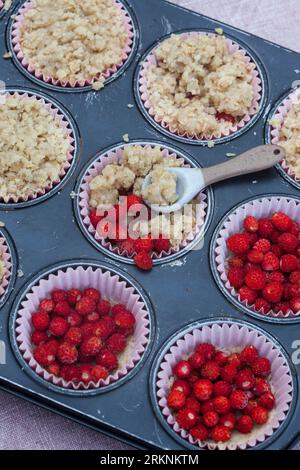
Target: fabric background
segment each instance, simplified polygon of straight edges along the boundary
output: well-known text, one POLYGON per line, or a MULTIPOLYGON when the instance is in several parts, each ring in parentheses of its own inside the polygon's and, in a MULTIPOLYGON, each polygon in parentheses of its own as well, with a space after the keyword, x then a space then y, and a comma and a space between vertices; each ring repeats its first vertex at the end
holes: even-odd
MULTIPOLYGON (((14 397, 4 392, 0 392, 0 450, 30 449, 53 450, 111 450, 116 449, 121 450, 130 449, 130 447, 54 414, 41 409, 20 399, 14 397)), ((300 52, 300 35, 299 18, 300 0, 173 0, 173 2, 230 24, 300 52)))

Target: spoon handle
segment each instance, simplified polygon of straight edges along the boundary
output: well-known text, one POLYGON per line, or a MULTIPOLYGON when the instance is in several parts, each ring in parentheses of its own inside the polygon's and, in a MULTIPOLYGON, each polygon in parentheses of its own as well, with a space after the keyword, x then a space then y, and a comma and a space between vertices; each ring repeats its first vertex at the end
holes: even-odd
POLYGON ((237 176, 257 172, 270 168, 278 163, 285 158, 285 150, 279 146, 273 145, 262 145, 251 149, 242 154, 223 163, 202 169, 205 186, 237 176))

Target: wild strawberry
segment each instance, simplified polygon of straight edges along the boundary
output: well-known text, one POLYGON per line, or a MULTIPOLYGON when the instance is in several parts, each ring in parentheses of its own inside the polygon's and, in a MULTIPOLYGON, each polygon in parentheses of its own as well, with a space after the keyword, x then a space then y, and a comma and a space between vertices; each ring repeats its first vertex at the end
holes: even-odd
POLYGON ((300 285, 298 285, 292 284, 294 285, 290 285, 289 292, 289 298, 293 298, 300 297, 300 285))
POLYGON ((292 228, 292 221, 289 216, 282 212, 277 212, 275 213, 274 213, 271 219, 273 226, 278 230, 282 232, 285 232, 292 228))
POLYGON ((295 284, 300 285, 300 270, 298 270, 293 272, 289 275, 289 279, 292 284, 295 284))
POLYGON ((117 356, 111 351, 107 349, 104 349, 100 351, 100 352, 96 357, 96 364, 104 367, 109 371, 111 371, 117 369, 119 365, 117 356))
POLYGON ((98 337, 105 339, 109 337, 115 330, 115 325, 113 320, 110 316, 106 316, 101 319, 101 320, 97 322, 94 326, 93 334, 98 337))
POLYGON ((234 408, 232 409, 241 410, 243 409, 247 406, 248 402, 248 398, 247 393, 241 390, 235 390, 231 393, 230 398, 231 407, 234 408))
POLYGON ((219 396, 223 396, 227 397, 231 394, 232 390, 232 386, 227 382, 223 380, 221 380, 214 383, 214 394, 217 398, 219 396))
POLYGON ((55 356, 57 355, 57 353, 60 343, 57 339, 49 339, 51 340, 47 341, 46 346, 49 353, 55 356))
POLYGON ((296 256, 291 254, 285 254, 287 255, 283 255, 280 259, 280 268, 282 272, 288 273, 294 271, 296 271, 298 268, 298 260, 296 256))
POLYGON ((256 218, 252 216, 249 216, 245 218, 243 223, 244 229, 248 232, 257 232, 259 228, 259 224, 257 219, 256 218))
POLYGON ((282 254, 282 249, 277 245, 272 245, 270 249, 270 253, 271 252, 276 256, 278 257, 276 258, 280 258, 282 254))
POLYGON ((269 410, 273 409, 275 405, 275 398, 272 392, 265 392, 265 393, 261 395, 258 399, 258 405, 263 407, 269 410))
POLYGON ((78 366, 74 365, 63 365, 60 370, 60 374, 63 379, 68 382, 72 382, 77 383, 79 382, 81 378, 80 375, 80 371, 78 366))
POLYGON ((55 355, 50 352, 49 351, 46 344, 39 344, 34 351, 33 355, 36 361, 43 367, 47 367, 52 363, 55 361, 55 355))
POLYGON ((56 303, 58 302, 67 300, 67 294, 64 290, 58 289, 59 290, 54 290, 51 294, 51 296, 52 300, 56 303))
POLYGON ((239 288, 244 284, 245 274, 245 273, 244 269, 240 268, 230 268, 227 274, 228 279, 231 286, 238 289, 239 288))
POLYGON ((177 379, 176 381, 175 379, 173 386, 172 385, 172 390, 178 390, 182 391, 185 395, 189 395, 191 391, 191 388, 189 384, 186 380, 181 379, 177 379))
POLYGON ((115 325, 120 329, 123 330, 129 330, 135 327, 136 321, 135 317, 131 312, 127 311, 123 311, 116 314, 114 318, 115 325))
POLYGON ((134 241, 135 252, 138 253, 144 252, 149 253, 153 250, 153 243, 152 239, 148 237, 149 238, 138 239, 134 241))
POLYGON ((57 302, 54 308, 54 312, 58 315, 65 317, 66 316, 71 312, 71 309, 69 303, 66 301, 59 301, 61 302, 57 302))
POLYGON ((74 345, 78 345, 80 344, 82 340, 82 336, 81 329, 77 327, 71 327, 67 332, 65 335, 64 340, 74 345))
POLYGON ((278 257, 273 254, 272 252, 269 252, 265 254, 262 262, 262 269, 266 271, 275 271, 279 269, 279 265, 280 265, 278 257))
POLYGON ((92 367, 91 374, 92 380, 96 383, 100 380, 105 380, 108 376, 109 374, 107 370, 102 366, 97 365, 92 367))
POLYGON ((217 413, 221 414, 225 414, 229 412, 231 407, 231 406, 230 402, 228 398, 224 396, 218 396, 213 400, 214 404, 214 408, 217 413))
POLYGON ((218 423, 219 419, 218 413, 217 413, 214 411, 209 411, 206 413, 204 413, 203 418, 204 423, 207 427, 211 428, 215 427, 218 423))
POLYGON ((33 332, 31 336, 31 342, 35 345, 37 346, 41 344, 46 342, 48 340, 48 336, 45 331, 39 331, 37 330, 33 332))
POLYGON ((263 218, 258 221, 258 230, 260 237, 265 238, 269 238, 271 235, 274 229, 272 222, 268 219, 267 218, 263 218))
POLYGON ((253 245, 257 242, 258 238, 258 237, 257 233, 253 233, 247 232, 245 234, 248 240, 248 242, 250 246, 250 248, 254 246, 253 245))
POLYGON ((251 416, 252 411, 254 407, 258 406, 257 401, 252 398, 250 399, 248 399, 248 403, 247 405, 242 411, 243 414, 251 416))
POLYGON ((254 361, 258 356, 258 352, 256 348, 252 345, 248 345, 241 351, 240 355, 241 361, 247 364, 252 364, 254 361))
POLYGON ((263 292, 263 296, 268 302, 275 303, 280 302, 281 298, 282 298, 283 292, 284 289, 282 284, 275 282, 271 282, 264 288, 263 292))
POLYGON ((253 249, 248 253, 247 258, 249 261, 250 262, 256 264, 260 264, 263 260, 264 256, 263 252, 256 249, 253 249))
POLYGON ((205 379, 201 379, 197 381, 196 381, 194 385, 193 390, 195 396, 198 400, 203 401, 207 400, 212 396, 213 392, 213 385, 211 381, 205 379))
POLYGON ((253 305, 257 297, 257 294, 255 290, 251 289, 248 286, 244 286, 239 289, 239 294, 240 300, 241 302, 246 301, 248 305, 253 305))
POLYGON ((40 302, 39 309, 44 311, 48 313, 51 313, 54 309, 55 304, 53 300, 49 299, 45 299, 40 302))
POLYGON ((90 314, 96 310, 96 302, 92 299, 89 297, 82 297, 76 304, 75 308, 76 312, 83 316, 90 314))
POLYGON ((221 376, 224 381, 231 383, 235 380, 237 373, 237 369, 234 365, 230 364, 227 365, 222 368, 224 369, 221 369, 221 376))
POLYGON ((196 351, 189 357, 188 361, 192 368, 197 369, 201 368, 205 362, 205 359, 203 355, 196 351))
POLYGON ((201 344, 200 344, 196 347, 196 351, 204 356, 205 359, 208 360, 212 359, 216 351, 216 348, 210 343, 203 343, 201 344))
POLYGON ((102 347, 103 344, 100 338, 95 336, 91 336, 91 337, 84 339, 81 345, 80 349, 83 355, 88 356, 93 356, 97 355, 100 351, 102 347))
POLYGON ((240 255, 248 252, 250 248, 250 245, 246 234, 235 234, 231 236, 230 236, 227 241, 227 246, 229 250, 235 254, 240 255))
POLYGON ((187 397, 186 400, 186 407, 193 410, 196 414, 199 414, 201 410, 201 406, 199 402, 193 397, 187 397))
POLYGON ((53 375, 55 376, 59 376, 60 374, 60 368, 61 370, 59 363, 55 362, 54 362, 48 366, 47 369, 48 373, 53 375))
POLYGON ((66 296, 67 300, 71 306, 75 306, 76 304, 80 299, 82 295, 81 291, 78 289, 73 288, 68 291, 67 290, 66 296))
POLYGON ((268 302, 263 298, 257 298, 255 302, 255 303, 254 307, 257 312, 261 311, 264 313, 268 313, 271 309, 271 304, 268 302))
POLYGON ((231 413, 229 413, 222 415, 220 418, 220 424, 224 426, 225 426, 231 430, 234 429, 236 421, 236 417, 235 414, 231 413))
POLYGON ((107 348, 112 351, 118 354, 124 351, 126 347, 127 343, 126 342, 126 338, 121 334, 115 333, 108 339, 107 344, 107 348))
POLYGON ((94 330, 95 326, 91 323, 83 323, 80 328, 81 330, 82 338, 85 339, 94 335, 95 334, 94 330))
POLYGON ((131 239, 132 238, 128 238, 124 240, 120 240, 118 244, 119 250, 122 255, 125 254, 127 254, 127 256, 131 256, 134 254, 135 250, 135 240, 131 239))
POLYGON ((64 318, 60 317, 54 317, 51 321, 49 327, 49 332, 54 336, 60 337, 65 335, 69 328, 69 324, 68 323, 64 318))
POLYGON ((201 424, 198 424, 190 430, 190 434, 195 440, 204 441, 208 439, 209 433, 205 426, 201 424))
POLYGON ((176 415, 176 420, 179 425, 181 428, 186 430, 190 429, 195 426, 195 425, 197 421, 197 416, 193 409, 183 408, 176 415))
POLYGON ((214 361, 207 361, 202 367, 201 369, 201 373, 202 377, 208 379, 212 381, 216 380, 219 377, 220 373, 220 368, 218 364, 214 361))
POLYGON ((101 294, 100 293, 97 289, 93 288, 86 288, 83 292, 83 296, 92 299, 96 303, 100 302, 101 298, 101 294))
POLYGON ((283 233, 279 236, 278 240, 278 244, 281 249, 288 253, 294 253, 296 249, 299 244, 299 238, 294 235, 290 233, 283 233))
POLYGON ((255 383, 255 378, 253 374, 250 369, 244 369, 239 372, 238 373, 236 379, 236 384, 239 389, 244 390, 248 390, 252 389, 255 383))
POLYGON ((188 379, 190 385, 193 386, 196 381, 199 380, 200 376, 200 374, 196 371, 194 369, 188 379))
POLYGON ((277 244, 278 243, 278 239, 281 233, 281 232, 275 229, 274 229, 272 233, 269 238, 270 242, 274 244, 277 244))
POLYGON ((279 271, 274 271, 276 272, 271 272, 268 276, 268 281, 271 282, 276 282, 283 283, 285 280, 285 278, 283 274, 279 271))
POLYGON ((245 261, 245 259, 243 257, 239 256, 236 256, 229 258, 228 263, 231 268, 240 268, 244 267, 245 261))
POLYGON ((170 250, 171 246, 170 240, 161 236, 157 239, 154 239, 153 242, 155 251, 158 253, 167 252, 170 250))
POLYGON ((243 415, 238 419, 236 427, 239 432, 245 434, 247 434, 251 432, 253 427, 253 421, 251 417, 246 415, 243 415))
POLYGON ((174 390, 172 389, 169 394, 168 396, 167 403, 170 408, 176 410, 182 409, 185 405, 186 399, 186 397, 184 393, 178 390, 174 390))
POLYGON ((255 359, 251 365, 252 370, 255 375, 261 377, 265 377, 269 375, 271 371, 271 365, 269 359, 268 359, 264 357, 259 357, 255 359))
POLYGON ((275 305, 274 309, 276 313, 282 312, 284 314, 288 313, 290 309, 290 305, 289 302, 280 302, 275 305))
POLYGON ((73 364, 77 361, 78 355, 78 353, 76 347, 66 342, 63 342, 59 347, 57 353, 57 357, 59 361, 63 364, 73 364))
POLYGON ((91 224, 92 224, 94 228, 97 228, 97 225, 107 216, 107 212, 103 213, 105 214, 100 215, 96 209, 92 211, 91 211, 89 215, 91 224))
POLYGON ((290 309, 295 313, 298 313, 300 310, 300 297, 296 297, 292 299, 291 298, 289 305, 290 305, 290 309))
POLYGON ((92 312, 92 313, 87 315, 86 317, 85 315, 85 321, 87 322, 94 323, 94 324, 98 321, 100 320, 100 315, 99 313, 95 311, 96 312, 92 312))
POLYGON ((201 402, 201 407, 202 415, 204 415, 204 414, 212 411, 216 411, 214 409, 214 403, 213 399, 208 399, 210 400, 207 400, 202 403, 201 402))
POLYGON ((261 238, 255 243, 253 248, 264 253, 266 253, 270 251, 271 245, 270 241, 264 238, 261 238))
POLYGON ((106 300, 104 300, 102 299, 97 305, 97 311, 100 315, 101 316, 105 316, 109 314, 111 307, 110 303, 106 300))
POLYGON ((138 267, 142 270, 146 271, 151 270, 153 266, 153 262, 151 257, 148 252, 144 251, 140 251, 134 258, 134 261, 137 267, 138 267))
POLYGON ((300 232, 300 228, 299 224, 295 221, 292 221, 292 224, 289 231, 290 231, 290 233, 294 234, 292 235, 298 236, 300 232))
POLYGON ((71 311, 67 317, 66 319, 69 325, 72 326, 76 327, 81 325, 82 321, 82 317, 76 312, 75 311, 71 311))
POLYGON ((260 377, 256 377, 255 382, 255 384, 253 388, 254 393, 259 396, 271 391, 271 389, 268 381, 264 378, 260 377))
POLYGON ((114 304, 116 305, 112 306, 111 311, 112 317, 115 317, 117 314, 125 312, 128 312, 127 308, 122 304, 114 304))
POLYGON ((174 366, 173 371, 176 376, 180 378, 188 378, 190 375, 192 371, 191 365, 186 361, 180 361, 174 366))
POLYGON ((261 290, 265 287, 266 283, 266 274, 262 271, 259 269, 253 269, 248 272, 245 277, 245 281, 247 285, 250 289, 257 290, 261 290))
POLYGON ((46 331, 50 323, 50 318, 47 312, 43 311, 39 311, 35 313, 34 313, 31 318, 32 324, 36 330, 41 331, 46 331))
POLYGON ((232 365, 238 369, 241 365, 241 361, 240 356, 238 353, 233 353, 228 356, 228 364, 232 365))
POLYGON ((81 381, 86 384, 89 384, 92 380, 92 376, 91 374, 93 366, 92 366, 89 364, 83 364, 79 366, 80 381, 81 381))
POLYGON ((254 407, 251 413, 252 420, 257 424, 260 425, 265 424, 268 420, 269 415, 267 410, 263 407, 259 406, 255 407, 254 407))
POLYGON ((217 351, 214 357, 215 362, 219 365, 223 365, 227 362, 228 356, 222 351, 217 351))
POLYGON ((212 430, 211 434, 211 438, 216 442, 226 442, 230 440, 231 436, 231 430, 227 427, 222 425, 218 425, 212 430))
POLYGON ((133 210, 133 206, 135 206, 134 209, 141 210, 141 207, 138 206, 143 206, 145 205, 143 199, 137 195, 131 194, 127 196, 127 207, 128 209, 132 208, 133 210))

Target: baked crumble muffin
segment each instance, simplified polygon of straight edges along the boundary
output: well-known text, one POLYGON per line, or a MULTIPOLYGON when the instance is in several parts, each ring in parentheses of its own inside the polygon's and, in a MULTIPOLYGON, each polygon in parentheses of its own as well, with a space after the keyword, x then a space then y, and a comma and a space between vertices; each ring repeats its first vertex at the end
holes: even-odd
POLYGON ((126 44, 128 33, 119 8, 113 0, 85 0, 80 2, 76 0, 34 0, 33 7, 26 12, 20 31, 20 46, 26 60, 40 72, 56 80, 73 82, 93 79, 117 64, 122 60, 122 53, 126 44))
POLYGON ((142 196, 144 200, 151 204, 156 204, 160 206, 171 205, 175 203, 178 198, 176 187, 177 179, 176 175, 171 173, 163 169, 159 168, 150 172, 149 175, 151 178, 149 185, 146 188, 142 189, 142 196))
POLYGON ((300 101, 299 103, 294 104, 284 120, 283 124, 280 130, 279 139, 278 144, 284 148, 286 152, 286 164, 290 167, 297 177, 300 177, 300 101))
POLYGON ((70 144, 67 136, 58 119, 53 117, 43 104, 35 98, 16 95, 8 95, 4 104, 0 106, 0 198, 6 200, 10 199, 25 198, 48 186, 59 178, 60 173, 66 162, 70 144))
POLYGON ((231 53, 225 38, 218 35, 190 34, 188 35, 173 35, 161 43, 155 51, 156 64, 150 64, 146 77, 148 98, 156 116, 169 125, 171 130, 190 135, 197 136, 202 138, 225 132, 242 119, 250 110, 254 96, 252 71, 255 66, 251 63, 246 63, 239 52, 231 53))

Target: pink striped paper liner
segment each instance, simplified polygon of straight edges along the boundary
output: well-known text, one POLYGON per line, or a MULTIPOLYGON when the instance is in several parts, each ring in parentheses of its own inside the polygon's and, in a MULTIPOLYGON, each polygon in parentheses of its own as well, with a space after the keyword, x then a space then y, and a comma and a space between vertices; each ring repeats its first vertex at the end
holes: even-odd
POLYGON ((170 427, 183 438, 191 444, 197 445, 202 448, 206 447, 210 450, 238 450, 243 450, 249 447, 254 447, 272 435, 285 419, 291 403, 293 390, 291 372, 286 360, 277 346, 268 338, 260 332, 248 326, 235 323, 230 324, 226 323, 222 324, 211 323, 184 335, 173 344, 162 360, 156 381, 158 402, 162 413, 170 427), (267 357, 271 363, 271 374, 269 379, 276 401, 275 407, 270 413, 268 422, 264 425, 254 427, 250 434, 241 434, 233 431, 230 441, 223 443, 216 443, 211 440, 204 441, 194 440, 190 434, 179 426, 173 413, 167 405, 167 397, 171 386, 173 374, 172 369, 176 363, 192 354, 197 345, 207 342, 211 343, 218 349, 230 352, 238 352, 248 345, 253 345, 258 349, 260 356, 267 357))
POLYGON ((279 318, 294 318, 299 317, 300 311, 295 313, 291 310, 285 314, 281 311, 277 313, 272 310, 266 313, 261 310, 259 311, 255 310, 254 305, 250 305, 247 301, 241 301, 238 293, 230 284, 227 275, 227 264, 228 260, 231 255, 227 247, 226 242, 229 237, 234 234, 243 231, 243 220, 248 216, 253 216, 257 218, 266 218, 271 217, 274 213, 279 211, 285 213, 294 220, 300 223, 300 202, 292 198, 280 196, 275 196, 271 197, 265 197, 253 200, 244 204, 239 207, 232 213, 228 217, 219 233, 217 240, 216 238, 215 257, 217 269, 221 280, 230 294, 235 298, 243 305, 264 316, 279 318))
MULTIPOLYGON (((251 107, 248 113, 237 123, 223 132, 218 133, 214 135, 205 135, 201 136, 194 134, 185 133, 181 132, 175 127, 163 120, 156 112, 154 108, 151 104, 147 89, 147 75, 150 65, 157 65, 155 54, 155 50, 158 46, 147 56, 142 66, 138 82, 141 99, 149 115, 163 128, 174 134, 176 134, 181 137, 197 140, 213 140, 233 134, 246 125, 258 111, 261 99, 262 82, 256 65, 244 49, 238 44, 226 38, 226 40, 229 50, 232 54, 239 52, 246 64, 251 64, 252 68, 253 99, 251 107)), ((197 34, 212 36, 217 35, 213 33, 199 32, 194 31, 189 33, 181 33, 181 36, 184 38, 190 35, 199 35, 197 34)))
POLYGON ((4 5, 3 1, 1 0, 0 1, 0 9, 1 11, 4 5))
MULTIPOLYGON (((90 208, 89 204, 90 194, 89 184, 92 179, 101 174, 105 166, 122 160, 123 151, 124 147, 118 148, 98 157, 95 161, 89 168, 83 179, 79 192, 79 206, 82 219, 87 231, 106 249, 116 254, 130 258, 134 258, 134 254, 130 257, 127 252, 121 252, 117 246, 112 244, 111 242, 100 237, 90 220, 90 208)), ((172 254, 177 253, 188 246, 192 242, 203 227, 205 222, 207 203, 207 197, 205 193, 200 193, 196 199, 199 202, 196 214, 196 225, 193 231, 189 233, 184 241, 180 245, 170 248, 167 253, 164 251, 160 253, 153 252, 152 256, 154 260, 169 256, 172 254)), ((183 158, 176 155, 176 153, 172 152, 162 146, 159 147, 163 149, 163 158, 174 157, 184 162, 183 158)), ((142 145, 146 148, 151 147, 157 147, 154 145, 142 145)), ((188 163, 183 166, 190 166, 188 163)))
POLYGON ((10 249, 4 236, 0 237, 0 257, 3 261, 4 263, 4 275, 2 279, 0 279, 0 299, 1 301, 1 297, 5 294, 12 272, 12 258, 11 254, 10 249))
POLYGON ((30 367, 38 375, 47 381, 64 388, 79 390, 88 390, 106 386, 119 380, 135 367, 142 357, 149 340, 149 313, 144 302, 133 286, 130 286, 116 274, 98 268, 78 266, 78 267, 69 267, 65 270, 60 269, 40 280, 30 291, 22 302, 16 321, 16 339, 23 357, 30 367), (37 363, 33 356, 33 352, 31 340, 32 329, 31 320, 32 314, 36 311, 41 300, 50 296, 53 290, 77 288, 82 290, 89 287, 97 288, 105 299, 125 305, 134 315, 136 319, 136 326, 131 340, 128 344, 126 349, 119 358, 120 368, 110 375, 107 379, 89 383, 90 384, 68 382, 49 373, 37 363))
MULTIPOLYGON (((298 88, 290 93, 280 104, 275 112, 271 121, 276 120, 278 120, 278 125, 273 125, 272 122, 270 124, 271 143, 273 144, 280 145, 280 132, 288 113, 289 113, 295 104, 300 102, 300 89, 298 88)), ((287 161, 284 159, 281 163, 282 168, 287 174, 291 178, 300 184, 300 174, 297 175, 294 170, 294 169, 289 166, 287 161)))
POLYGON ((61 182, 66 175, 71 166, 72 161, 74 157, 75 142, 70 124, 65 115, 49 100, 24 92, 25 93, 15 92, 8 92, 3 96, 17 96, 22 99, 36 100, 43 105, 52 117, 55 122, 59 123, 59 126, 64 130, 66 138, 69 142, 69 148, 66 156, 66 160, 60 171, 59 176, 56 180, 52 181, 46 188, 37 188, 35 192, 29 195, 16 197, 14 195, 10 195, 4 198, 0 198, 1 201, 5 203, 11 203, 25 202, 36 199, 42 196, 48 192, 61 182))
POLYGON ((122 3, 117 0, 112 0, 112 1, 120 11, 127 33, 127 40, 121 55, 120 62, 114 65, 105 71, 100 73, 91 79, 76 81, 62 81, 47 75, 35 68, 35 66, 29 62, 23 53, 20 42, 21 32, 21 28, 26 14, 30 9, 34 7, 34 0, 28 0, 21 7, 14 21, 12 29, 12 43, 17 58, 21 64, 27 71, 38 79, 46 83, 49 83, 55 86, 60 86, 64 88, 72 88, 89 86, 98 81, 100 77, 109 78, 119 70, 125 63, 128 59, 132 50, 133 44, 133 39, 135 35, 133 23, 131 18, 122 3))

